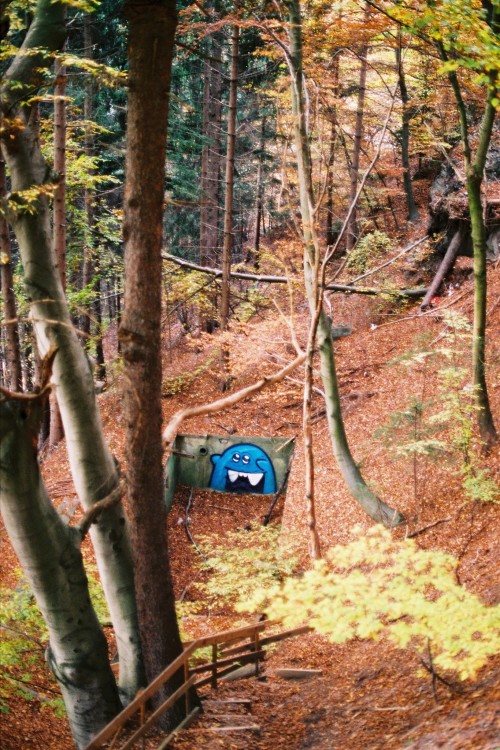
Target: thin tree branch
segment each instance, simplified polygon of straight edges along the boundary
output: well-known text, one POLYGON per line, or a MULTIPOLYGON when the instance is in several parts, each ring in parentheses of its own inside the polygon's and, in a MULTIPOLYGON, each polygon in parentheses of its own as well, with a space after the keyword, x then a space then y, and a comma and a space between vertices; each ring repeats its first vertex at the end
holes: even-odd
POLYGON ((91 526, 97 519, 102 512, 118 504, 126 491, 126 482, 125 478, 122 478, 117 486, 104 498, 93 505, 84 515, 79 525, 75 527, 83 541, 91 526))
MULTIPOLYGON (((372 287, 355 287, 353 284, 347 285, 332 283, 325 284, 325 289, 332 291, 354 294, 372 295, 387 294, 406 297, 421 297, 425 295, 427 288, 405 289, 380 288, 372 287)), ((292 279, 288 277, 269 275, 261 275, 244 272, 231 271, 231 277, 238 278, 249 281, 267 283, 302 283, 302 279, 292 279)), ((218 278, 222 278, 222 270, 205 266, 202 266, 166 253, 161 253, 164 260, 171 261, 182 267, 203 273, 209 274, 218 278)), ((402 252, 406 252, 411 248, 407 248, 402 252)))
POLYGON ((186 408, 178 411, 172 416, 163 433, 163 444, 165 449, 169 450, 182 423, 188 418, 216 413, 224 409, 228 408, 253 395, 261 390, 265 387, 281 381, 291 372, 304 362, 305 358, 305 354, 301 353, 290 363, 277 372, 270 376, 266 376, 252 384, 229 395, 215 401, 208 403, 186 408))

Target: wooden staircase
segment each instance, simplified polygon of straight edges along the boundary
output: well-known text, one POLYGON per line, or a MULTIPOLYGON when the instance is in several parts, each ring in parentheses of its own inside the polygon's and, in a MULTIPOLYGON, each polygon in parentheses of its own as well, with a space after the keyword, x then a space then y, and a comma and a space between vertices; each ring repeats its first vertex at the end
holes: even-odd
MULTIPOLYGON (((154 750, 164 750, 177 733, 191 724, 200 712, 200 708, 191 704, 191 689, 209 686, 217 689, 218 681, 244 667, 247 676, 251 673, 258 677, 261 663, 264 659, 266 646, 310 631, 310 627, 306 626, 267 635, 263 632, 276 626, 276 622, 264 621, 255 624, 206 636, 185 644, 183 653, 177 658, 144 689, 140 692, 128 706, 94 737, 84 750, 131 750, 139 745, 155 726, 160 716, 181 699, 185 702, 185 718, 173 731, 157 740, 154 750), (183 684, 154 711, 148 711, 148 703, 170 678, 179 672, 183 673, 183 684), (195 652, 211 647, 211 660, 195 663, 195 652)), ((236 699, 222 702, 211 698, 210 693, 203 699, 203 708, 210 722, 207 730, 222 733, 233 731, 246 731, 259 732, 260 728, 249 715, 252 703, 245 699, 236 699)))

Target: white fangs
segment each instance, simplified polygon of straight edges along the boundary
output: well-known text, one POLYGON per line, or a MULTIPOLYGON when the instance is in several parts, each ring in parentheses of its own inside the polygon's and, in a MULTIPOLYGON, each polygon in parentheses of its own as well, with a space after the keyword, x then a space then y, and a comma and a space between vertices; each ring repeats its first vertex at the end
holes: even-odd
POLYGON ((240 472, 232 470, 228 470, 228 476, 231 483, 234 483, 239 477, 247 479, 252 487, 257 486, 263 477, 263 473, 250 473, 240 472))

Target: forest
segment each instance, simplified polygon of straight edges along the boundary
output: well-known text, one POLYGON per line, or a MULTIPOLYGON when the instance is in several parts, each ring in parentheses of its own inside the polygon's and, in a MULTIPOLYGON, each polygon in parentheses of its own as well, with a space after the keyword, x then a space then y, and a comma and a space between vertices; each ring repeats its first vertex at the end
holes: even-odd
POLYGON ((244 3, 215 0, 4 0, 0 5, 0 574, 0 747, 4 750, 129 748, 378 749, 496 750, 499 745, 500 588, 498 584, 500 236, 500 0, 250 0, 244 3))

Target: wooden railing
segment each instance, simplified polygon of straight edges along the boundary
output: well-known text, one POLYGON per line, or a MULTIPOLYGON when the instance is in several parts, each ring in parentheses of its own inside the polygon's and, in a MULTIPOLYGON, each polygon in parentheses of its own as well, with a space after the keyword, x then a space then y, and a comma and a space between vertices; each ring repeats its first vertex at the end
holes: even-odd
POLYGON ((261 637, 262 632, 272 624, 269 620, 255 624, 202 637, 186 644, 183 653, 178 657, 144 689, 140 691, 131 703, 94 737, 84 750, 98 750, 111 740, 107 750, 131 750, 142 737, 153 727, 160 717, 165 712, 181 699, 185 701, 185 719, 167 736, 162 738, 156 750, 164 750, 175 733, 191 722, 200 710, 197 706, 193 706, 191 700, 192 689, 209 684, 215 689, 220 679, 240 666, 253 662, 255 666, 255 675, 259 674, 259 665, 265 655, 264 646, 310 631, 310 627, 304 626, 265 637, 261 637), (183 675, 183 684, 150 714, 146 716, 148 702, 163 686, 172 677, 181 670, 183 675), (212 646, 212 655, 210 661, 190 667, 189 662, 197 650, 212 646), (139 723, 139 727, 120 740, 119 737, 125 727, 134 717, 139 723))

